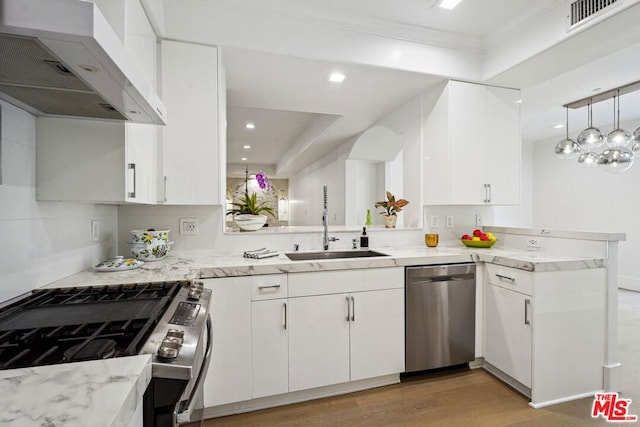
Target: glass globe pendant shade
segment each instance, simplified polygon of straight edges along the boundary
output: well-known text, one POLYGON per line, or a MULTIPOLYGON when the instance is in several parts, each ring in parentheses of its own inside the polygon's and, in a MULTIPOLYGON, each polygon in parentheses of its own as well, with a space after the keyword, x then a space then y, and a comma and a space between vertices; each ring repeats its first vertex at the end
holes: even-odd
POLYGON ((556 156, 562 159, 573 159, 577 158, 581 150, 580 145, 575 141, 569 138, 566 138, 555 145, 555 152, 556 156))
POLYGON ((581 166, 586 167, 588 168, 597 166, 599 155, 593 152, 585 152, 587 153, 582 153, 578 158, 578 162, 581 166))
POLYGON ((631 149, 634 154, 634 155, 640 153, 640 127, 634 131, 630 144, 631 149))
POLYGON ((626 147, 618 146, 616 147, 607 149, 598 157, 597 164, 602 167, 606 171, 612 173, 620 173, 629 169, 632 165, 634 161, 634 153, 626 147))
POLYGON ((607 145, 611 147, 624 147, 628 146, 632 138, 630 133, 622 129, 618 128, 610 132, 607 136, 607 145))
POLYGON ((582 148, 587 150, 596 149, 600 147, 604 144, 605 140, 605 135, 597 128, 593 127, 589 127, 580 132, 577 138, 577 142, 582 148))

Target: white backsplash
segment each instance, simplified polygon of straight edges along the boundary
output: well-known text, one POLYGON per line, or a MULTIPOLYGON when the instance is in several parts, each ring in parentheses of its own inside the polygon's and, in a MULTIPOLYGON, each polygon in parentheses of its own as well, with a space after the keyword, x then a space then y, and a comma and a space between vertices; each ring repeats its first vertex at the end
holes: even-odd
MULTIPOLYGON (((149 228, 162 229, 171 229, 170 238, 174 243, 172 251, 199 251, 203 250, 233 252, 238 252, 265 247, 275 250, 284 251, 293 250, 294 244, 299 244, 300 250, 322 250, 322 234, 318 223, 318 231, 299 233, 284 233, 238 232, 225 234, 222 229, 222 206, 142 206, 124 205, 119 207, 118 233, 120 254, 129 255, 127 243, 132 239, 128 230, 149 228), (199 226, 199 235, 180 235, 178 228, 180 217, 198 218, 199 226)), ((419 230, 380 230, 368 229, 370 247, 423 244, 423 232, 419 230)), ((353 238, 359 238, 361 231, 335 231, 330 228, 330 235, 341 239, 330 243, 331 249, 342 249, 351 248, 353 238)))
MULTIPOLYGON (((1 100, 2 114, 1 158, 2 182, 0 189, 0 302, 7 299, 89 267, 113 255, 115 251, 117 220, 117 206, 69 203, 39 202, 35 200, 36 186, 35 181, 36 161, 35 157, 36 135, 35 117, 1 100), (95 219, 100 221, 100 241, 90 242, 90 223, 95 219)), ((69 163, 73 163, 73 153, 69 153, 69 163)))

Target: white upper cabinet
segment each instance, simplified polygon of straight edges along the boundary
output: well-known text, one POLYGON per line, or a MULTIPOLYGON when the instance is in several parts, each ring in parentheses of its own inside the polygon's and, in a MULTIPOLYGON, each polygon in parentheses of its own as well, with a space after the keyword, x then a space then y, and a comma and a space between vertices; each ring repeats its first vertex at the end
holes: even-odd
POLYGON ((162 97, 168 112, 168 124, 162 130, 162 149, 164 184, 164 203, 169 204, 209 205, 222 204, 225 194, 221 189, 225 179, 224 152, 226 148, 224 119, 225 103, 223 74, 220 69, 219 53, 216 47, 164 40, 161 43, 161 65, 162 97))
MULTIPOLYGON (((155 125, 75 119, 37 117, 37 200, 60 201, 78 201, 112 203, 134 203, 155 204, 158 199, 158 163, 159 127, 155 125)), ((156 80, 156 36, 138 0, 95 0, 94 2, 105 16, 139 69, 155 85, 156 80)))
POLYGON ((500 205, 519 204, 520 194, 521 147, 519 98, 520 94, 518 90, 454 81, 449 81, 445 86, 424 95, 423 135, 424 165, 424 204, 429 205, 455 204, 460 205, 478 205, 485 204, 500 205))

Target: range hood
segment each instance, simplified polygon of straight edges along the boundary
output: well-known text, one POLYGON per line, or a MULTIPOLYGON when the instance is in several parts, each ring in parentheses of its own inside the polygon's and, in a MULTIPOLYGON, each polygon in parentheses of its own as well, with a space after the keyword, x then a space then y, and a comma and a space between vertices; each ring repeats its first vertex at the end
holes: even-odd
POLYGON ((0 98, 5 100, 36 115, 96 118, 165 125, 166 116, 165 107, 153 88, 150 81, 141 74, 119 39, 97 7, 91 2, 76 0, 0 0, 0 98))

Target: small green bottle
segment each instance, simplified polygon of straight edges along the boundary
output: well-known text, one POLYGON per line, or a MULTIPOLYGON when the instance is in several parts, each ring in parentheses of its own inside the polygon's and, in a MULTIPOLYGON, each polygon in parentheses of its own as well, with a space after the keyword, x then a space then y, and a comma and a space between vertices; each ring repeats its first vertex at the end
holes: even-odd
POLYGON ((367 226, 371 226, 372 223, 371 218, 371 214, 370 209, 367 209, 366 219, 365 224, 367 226))

